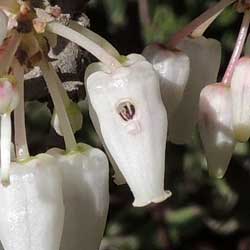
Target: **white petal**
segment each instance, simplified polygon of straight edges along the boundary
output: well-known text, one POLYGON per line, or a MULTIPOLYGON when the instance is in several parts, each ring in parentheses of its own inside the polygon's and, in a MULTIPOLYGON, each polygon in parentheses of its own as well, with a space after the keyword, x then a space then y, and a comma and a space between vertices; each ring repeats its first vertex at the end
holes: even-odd
MULTIPOLYGON (((89 105, 89 113, 93 123, 95 129, 102 143, 106 153, 112 166, 114 171, 113 180, 116 185, 122 185, 126 184, 126 181, 124 177, 112 156, 108 149, 102 136, 102 135, 98 120, 94 111, 91 105, 89 105)), ((88 67, 86 71, 90 72, 88 69, 90 68, 94 69, 97 65, 95 67, 94 63, 92 68, 91 65, 88 67)), ((86 76, 86 73, 85 74, 86 76)))
POLYGON ((106 223, 109 204, 109 166, 107 158, 103 152, 97 149, 88 147, 84 152, 78 152, 67 154, 62 154, 64 151, 49 151, 57 156, 63 175, 63 190, 65 209, 65 221, 63 235, 60 250, 74 250, 78 249, 95 250, 99 249, 100 243, 102 239, 106 223))
POLYGON ((111 74, 103 71, 98 71, 90 74, 85 83, 88 95, 91 113, 90 113, 93 123, 98 123, 95 126, 100 128, 100 131, 106 146, 120 169, 135 197, 134 206, 143 206, 153 202, 159 202, 164 200, 170 196, 170 192, 164 192, 165 151, 167 129, 167 114, 161 99, 158 78, 151 65, 141 55, 129 55, 125 67, 121 67, 111 74))
POLYGON ((23 164, 13 163, 11 170, 10 184, 7 188, 0 185, 0 198, 1 202, 0 211, 0 237, 5 250, 59 250, 59 246, 63 229, 64 211, 63 200, 61 186, 61 176, 57 168, 55 159, 47 155, 41 155, 23 164))
POLYGON ((191 67, 190 76, 186 88, 184 92, 183 98, 173 117, 169 122, 169 140, 174 143, 179 144, 183 144, 190 143, 192 139, 192 135, 196 126, 198 118, 198 113, 199 99, 200 93, 203 87, 212 82, 216 82, 221 60, 221 46, 219 42, 213 39, 207 39, 204 37, 197 38, 188 38, 181 43, 178 48, 185 52, 190 58, 191 67))
POLYGON ((162 98, 168 113, 168 119, 170 120, 172 115, 181 101, 183 96, 184 90, 186 86, 188 80, 190 69, 190 62, 188 56, 182 52, 178 50, 168 50, 160 45, 154 44, 146 47, 143 52, 143 55, 153 64, 154 68, 159 75, 160 82, 160 86, 162 98))
POLYGON ((234 148, 235 144, 233 133, 232 122, 232 102, 230 88, 224 85, 218 84, 212 84, 214 85, 209 85, 202 90, 200 98, 199 125, 199 129, 202 141, 206 156, 209 171, 210 175, 218 178, 222 178, 226 171, 233 153, 234 148))
POLYGON ((235 68, 231 83, 231 88, 233 107, 233 125, 234 133, 236 140, 241 141, 239 142, 244 142, 248 140, 250 136, 250 79, 250 57, 242 57, 239 61, 235 68))

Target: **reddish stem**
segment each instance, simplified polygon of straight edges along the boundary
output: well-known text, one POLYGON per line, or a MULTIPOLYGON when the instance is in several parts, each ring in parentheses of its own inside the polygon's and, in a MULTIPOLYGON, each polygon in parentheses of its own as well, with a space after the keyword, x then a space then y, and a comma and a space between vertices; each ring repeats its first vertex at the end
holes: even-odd
POLYGON ((235 67, 241 55, 245 41, 247 36, 250 20, 250 11, 246 11, 244 15, 242 23, 238 36, 234 49, 233 53, 231 57, 230 61, 223 78, 222 83, 225 84, 230 84, 235 67))
POLYGON ((171 48, 175 48, 178 43, 182 41, 185 37, 189 35, 202 24, 204 23, 214 16, 219 12, 237 0, 222 0, 207 10, 198 17, 196 18, 190 23, 186 26, 180 31, 175 34, 170 40, 167 44, 167 46, 171 48))
POLYGON ((139 10, 141 24, 142 24, 144 28, 145 28, 151 24, 151 19, 149 11, 148 0, 138 0, 139 10))

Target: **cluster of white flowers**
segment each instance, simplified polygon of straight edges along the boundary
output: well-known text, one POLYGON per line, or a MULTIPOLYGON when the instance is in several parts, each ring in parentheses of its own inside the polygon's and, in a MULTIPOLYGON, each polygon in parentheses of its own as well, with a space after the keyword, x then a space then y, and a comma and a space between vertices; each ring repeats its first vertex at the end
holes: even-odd
POLYGON ((171 191, 164 191, 165 160, 166 140, 179 144, 188 144, 198 123, 210 174, 219 178, 223 177, 229 163, 236 141, 247 141, 250 136, 250 77, 250 58, 246 57, 239 60, 246 38, 250 20, 249 4, 245 1, 222 0, 202 14, 174 36, 167 44, 153 44, 146 47, 142 54, 132 54, 122 57, 115 48, 101 37, 61 13, 60 6, 35 8, 30 1, 14 0, 0 0, 0 104, 1 128, 0 239, 5 250, 74 250, 79 249, 98 250, 106 222, 109 203, 109 166, 107 158, 103 152, 81 143, 77 144, 73 134, 82 127, 82 115, 77 105, 70 100, 48 58, 48 51, 57 44, 57 36, 61 36, 74 42, 94 55, 101 62, 90 64, 85 73, 85 82, 90 116, 115 171, 114 181, 119 184, 128 184, 135 198, 133 206, 142 206, 160 202, 171 196, 171 191), (36 156, 30 156, 26 139, 24 112, 24 74, 35 66, 39 66, 46 82, 55 107, 52 123, 57 133, 64 137, 66 150, 55 148, 36 156), (223 10, 234 2, 236 10, 244 13, 244 18, 230 63, 222 81, 216 84, 221 62, 221 45, 217 40, 204 38, 203 33, 223 10), (11 114, 14 110, 14 139, 15 153, 11 158, 11 133, 12 129, 11 114))

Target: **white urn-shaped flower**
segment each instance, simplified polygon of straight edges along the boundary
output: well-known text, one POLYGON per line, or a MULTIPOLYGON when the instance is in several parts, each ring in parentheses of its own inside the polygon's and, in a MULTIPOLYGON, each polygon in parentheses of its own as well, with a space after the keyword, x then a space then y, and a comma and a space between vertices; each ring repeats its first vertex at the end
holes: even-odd
POLYGON ((6 187, 0 184, 0 199, 1 203, 0 210, 0 239, 5 250, 59 250, 64 220, 64 209, 61 185, 61 175, 58 168, 56 160, 51 156, 45 154, 41 154, 25 162, 19 163, 12 163, 10 170, 10 185, 6 187))
POLYGON ((57 149, 52 149, 48 151, 57 158, 63 178, 63 194, 65 209, 65 220, 63 233, 60 250, 73 250, 77 249, 94 250, 98 250, 103 236, 107 218, 109 203, 109 166, 107 158, 102 151, 80 143, 77 150, 67 153, 65 151, 57 149))
POLYGON ((148 62, 141 55, 131 54, 126 59, 122 67, 118 68, 112 72, 101 63, 97 63, 90 65, 86 72, 85 82, 88 96, 90 115, 96 129, 101 136, 106 147, 125 178, 135 198, 133 206, 143 206, 153 202, 161 202, 171 195, 170 191, 164 192, 165 153, 165 149, 167 132, 167 114, 161 98, 158 77, 154 70, 152 65, 148 62))
POLYGON ((169 139, 172 143, 179 144, 187 144, 191 142, 194 131, 198 120, 199 104, 199 99, 201 90, 207 85, 212 82, 216 82, 221 60, 221 46, 219 42, 213 39, 208 39, 202 36, 203 37, 191 38, 187 38, 178 45, 177 47, 187 54, 190 60, 190 74, 189 79, 184 92, 183 97, 181 102, 177 108, 173 117, 169 122, 169 139))
POLYGON ((163 102, 167 110, 168 116, 169 121, 182 99, 183 95, 188 79, 190 71, 190 63, 189 58, 186 54, 179 50, 175 49, 170 50, 160 44, 151 44, 144 49, 143 54, 149 62, 153 64, 154 68, 159 75, 161 93, 163 102))
POLYGON ((205 87, 202 91, 200 96, 199 113, 199 129, 201 138, 207 161, 207 163, 210 175, 217 178, 222 178, 224 175, 227 169, 234 150, 235 142, 233 133, 232 120, 232 101, 231 96, 230 87, 219 83, 217 84, 212 84, 205 87))

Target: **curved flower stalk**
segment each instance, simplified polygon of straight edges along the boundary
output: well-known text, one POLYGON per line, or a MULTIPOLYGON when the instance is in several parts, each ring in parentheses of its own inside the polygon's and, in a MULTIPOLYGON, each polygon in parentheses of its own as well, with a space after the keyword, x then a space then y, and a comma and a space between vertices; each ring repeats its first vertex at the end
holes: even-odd
POLYGON ((63 190, 65 210, 65 220, 63 233, 60 250, 72 250, 79 249, 94 250, 99 249, 100 243, 102 239, 106 223, 109 204, 109 166, 107 158, 103 152, 99 150, 83 144, 78 144, 78 150, 66 153, 62 150, 54 149, 48 151, 57 158, 63 177, 63 190))
POLYGON ((176 144, 187 144, 191 142, 193 133, 198 120, 199 100, 200 93, 203 88, 208 84, 212 82, 216 82, 220 66, 221 58, 221 46, 219 42, 213 39, 208 39, 202 36, 203 37, 191 38, 187 38, 178 45, 178 48, 185 52, 190 59, 190 74, 188 82, 183 95, 183 98, 180 104, 177 108, 173 117, 169 122, 169 140, 176 144), (185 124, 185 129, 183 128, 183 124, 185 124))
MULTIPOLYGON (((54 80, 57 85, 57 88, 60 93, 62 100, 66 110, 71 127, 74 133, 81 129, 82 128, 83 118, 81 111, 78 105, 75 103, 69 98, 67 93, 63 86, 61 81, 55 70, 52 65, 49 64, 49 68, 51 72, 53 75, 54 80)), ((60 125, 59 118, 59 117, 55 109, 54 110, 52 118, 51 123, 57 133, 61 136, 63 136, 63 133, 60 125)))
POLYGON ((202 90, 200 97, 199 109, 199 129, 201 138, 207 161, 207 163, 210 175, 217 178, 222 178, 226 171, 233 153, 235 144, 232 122, 232 101, 231 96, 230 87, 224 85, 220 83, 209 85, 202 90))
POLYGON ((167 46, 173 48, 178 47, 178 44, 182 41, 188 36, 190 35, 193 37, 199 37, 203 35, 203 34, 210 25, 224 9, 233 3, 237 1, 238 0, 220 0, 220 1, 210 8, 208 9, 183 28, 183 29, 179 31, 168 41, 167 46))
POLYGON ((245 142, 249 139, 250 135, 250 119, 249 115, 250 109, 249 101, 250 95, 250 76, 249 72, 250 68, 250 57, 242 57, 238 62, 235 68, 232 79, 231 84, 231 88, 233 107, 233 127, 234 133, 236 140, 241 142, 245 142))
POLYGON ((11 133, 12 129, 11 122, 11 112, 18 106, 19 98, 18 93, 16 85, 16 80, 13 76, 9 76, 4 77, 0 78, 0 97, 1 95, 0 104, 1 126, 1 163, 1 180, 2 184, 7 185, 9 184, 9 171, 11 159, 11 133))
POLYGON ((67 39, 77 44, 81 47, 82 47, 88 51, 106 65, 107 65, 113 70, 121 66, 120 62, 119 61, 119 57, 118 59, 113 56, 106 51, 105 48, 101 47, 99 44, 92 40, 93 38, 92 34, 90 38, 86 36, 87 32, 83 36, 79 31, 78 33, 79 28, 75 25, 71 24, 71 28, 57 22, 49 22, 46 27, 46 30, 49 32, 54 33, 67 39))
POLYGON ((152 202, 161 202, 171 195, 170 191, 164 192, 164 172, 165 167, 164 160, 167 131, 167 114, 161 99, 158 79, 151 64, 146 61, 143 56, 132 54, 127 57, 123 67, 119 68, 112 72, 104 65, 100 63, 95 63, 89 66, 86 72, 85 82, 89 101, 89 106, 91 118, 96 128, 99 128, 105 144, 126 180, 135 198, 133 206, 144 206, 152 202))
POLYGON ((105 49, 106 52, 116 58, 119 58, 120 56, 119 52, 106 40, 97 34, 95 33, 83 26, 74 21, 71 20, 69 23, 69 27, 78 32, 84 36, 88 37, 90 39, 101 47, 105 49))
POLYGON ((188 56, 182 52, 178 50, 171 50, 161 45, 157 44, 153 44, 148 46, 144 49, 143 54, 153 65, 155 69, 159 75, 162 99, 167 110, 169 120, 178 106, 182 99, 185 88, 188 80, 190 69, 190 62, 188 56))
POLYGON ((76 146, 76 142, 67 113, 62 97, 61 97, 59 88, 58 84, 57 84, 59 80, 58 76, 53 68, 53 67, 47 60, 45 56, 43 56, 43 57, 39 63, 39 65, 43 74, 43 76, 46 82, 51 96, 55 107, 55 109, 58 115, 60 123, 60 128, 62 131, 63 136, 65 141, 66 149, 69 151, 73 150, 76 146))
POLYGON ((10 184, 7 188, 0 184, 0 197, 1 201, 0 214, 0 235, 1 241, 5 250, 59 250, 60 241, 63 228, 64 213, 64 209, 61 186, 61 176, 58 170, 56 160, 51 156, 43 154, 24 162, 16 163, 12 163, 10 171, 10 184))
POLYGON ((13 73, 17 80, 17 86, 19 94, 20 101, 18 106, 17 107, 14 111, 15 136, 15 142, 16 156, 18 161, 22 161, 26 160, 30 157, 28 148, 27 143, 26 133, 25 122, 24 98, 24 69, 19 63, 17 60, 14 60, 12 65, 13 69, 13 73))

